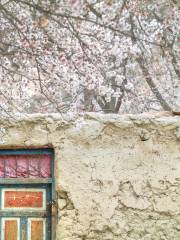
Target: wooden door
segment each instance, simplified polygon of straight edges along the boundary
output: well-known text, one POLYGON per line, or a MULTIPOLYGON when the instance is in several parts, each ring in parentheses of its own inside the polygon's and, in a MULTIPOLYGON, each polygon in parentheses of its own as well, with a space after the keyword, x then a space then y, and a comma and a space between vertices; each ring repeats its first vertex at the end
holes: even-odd
POLYGON ((51 240, 52 238, 51 224, 52 220, 51 211, 51 203, 53 199, 53 181, 51 167, 52 156, 47 157, 47 154, 37 154, 24 155, 20 154, 12 155, 2 155, 0 157, 0 171, 1 175, 0 182, 0 240, 51 240))

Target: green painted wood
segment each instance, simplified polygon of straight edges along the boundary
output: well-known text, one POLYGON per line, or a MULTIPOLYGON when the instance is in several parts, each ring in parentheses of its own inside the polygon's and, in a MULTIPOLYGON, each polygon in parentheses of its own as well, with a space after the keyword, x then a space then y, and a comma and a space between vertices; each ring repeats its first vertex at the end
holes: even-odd
POLYGON ((46 211, 36 212, 32 212, 28 211, 26 212, 22 211, 24 212, 13 212, 13 211, 9 213, 10 212, 4 211, 0 211, 0 216, 3 217, 28 217, 26 216, 31 217, 38 217, 36 218, 41 217, 46 217, 47 215, 46 211))
MULTIPOLYGON (((13 208, 9 210, 2 210, 2 190, 5 189, 25 189, 28 191, 28 189, 45 189, 46 191, 46 202, 48 207, 48 203, 51 203, 52 199, 51 188, 51 184, 28 184, 30 185, 24 184, 13 185, 7 184, 9 185, 0 185, 0 226, 3 218, 9 218, 7 217, 14 218, 20 218, 20 233, 22 236, 24 233, 26 237, 28 233, 28 219, 31 218, 45 218, 46 220, 46 240, 51 240, 51 228, 52 230, 51 221, 51 211, 52 210, 47 207, 45 211, 29 210, 14 211, 13 208)), ((1 237, 1 232, 2 228, 0 227, 0 235, 1 237)))
POLYGON ((24 155, 22 154, 26 155, 31 154, 29 155, 36 154, 48 154, 53 155, 53 149, 49 148, 44 148, 46 149, 1 149, 0 151, 0 155, 24 155))
POLYGON ((41 184, 39 183, 44 184, 52 184, 53 181, 52 178, 46 178, 48 179, 44 178, 45 179, 41 178, 37 179, 23 178, 0 178, 0 185, 3 184, 41 184))
MULTIPOLYGON (((45 217, 47 221, 46 232, 46 240, 50 240, 55 239, 55 228, 56 227, 52 226, 52 222, 51 209, 47 209, 47 211, 40 211, 36 212, 30 211, 8 211, 8 212, 1 209, 1 204, 2 189, 5 188, 28 188, 26 189, 31 188, 35 189, 36 188, 40 188, 47 189, 48 192, 46 201, 48 202, 46 203, 53 201, 51 200, 56 200, 55 189, 54 166, 54 152, 52 149, 48 148, 49 149, 19 149, 17 150, 13 149, 6 150, 8 149, 0 150, 0 155, 17 155, 48 154, 51 156, 52 162, 52 178, 39 178, 35 179, 29 178, 0 178, 0 227, 1 225, 3 216, 4 217, 20 217, 21 239, 19 240, 23 240, 23 233, 25 237, 27 237, 28 227, 28 218, 40 218, 45 217)), ((0 228, 0 240, 1 238, 1 226, 0 228)))

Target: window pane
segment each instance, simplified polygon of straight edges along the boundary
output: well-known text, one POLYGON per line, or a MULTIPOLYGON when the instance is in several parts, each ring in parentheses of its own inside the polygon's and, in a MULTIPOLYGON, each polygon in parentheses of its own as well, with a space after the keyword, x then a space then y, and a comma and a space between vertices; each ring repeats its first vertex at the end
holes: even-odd
POLYGON ((0 178, 51 178, 51 173, 52 169, 51 162, 51 156, 47 154, 42 155, 36 154, 38 155, 8 155, 0 156, 0 178))

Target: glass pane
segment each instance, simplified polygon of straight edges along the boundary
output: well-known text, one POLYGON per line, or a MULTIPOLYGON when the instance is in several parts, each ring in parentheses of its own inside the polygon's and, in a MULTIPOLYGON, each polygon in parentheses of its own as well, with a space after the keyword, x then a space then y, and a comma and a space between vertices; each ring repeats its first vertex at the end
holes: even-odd
POLYGON ((4 158, 2 157, 0 157, 0 178, 3 178, 5 173, 4 170, 4 158))
POLYGON ((0 178, 51 178, 52 167, 51 156, 47 154, 41 155, 37 154, 37 155, 9 155, 0 156, 0 178))
POLYGON ((45 178, 50 178, 51 176, 51 157, 49 155, 45 155, 41 158, 40 167, 40 177, 45 178))
POLYGON ((17 177, 16 173, 17 169, 17 164, 16 157, 12 156, 7 156, 5 159, 5 177, 8 178, 15 178, 17 177))
POLYGON ((17 177, 25 178, 29 177, 29 163, 28 156, 24 155, 20 156, 18 156, 17 159, 17 177))
POLYGON ((38 155, 34 155, 36 156, 29 156, 29 177, 32 178, 39 178, 40 176, 40 157, 42 156, 38 155))

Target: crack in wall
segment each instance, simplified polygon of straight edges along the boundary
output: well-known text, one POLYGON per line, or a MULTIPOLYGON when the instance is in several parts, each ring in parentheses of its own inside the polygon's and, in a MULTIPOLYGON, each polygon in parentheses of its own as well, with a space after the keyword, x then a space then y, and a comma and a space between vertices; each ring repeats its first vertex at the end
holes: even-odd
POLYGON ((180 150, 179 139, 180 117, 149 115, 125 116, 92 114, 73 116, 73 119, 62 119, 62 116, 54 115, 32 115, 14 120, 0 119, 2 129, 7 129, 1 136, 0 148, 18 147, 25 148, 52 146, 55 150, 55 160, 56 188, 59 210, 57 230, 57 240, 161 240, 180 240, 180 150))

